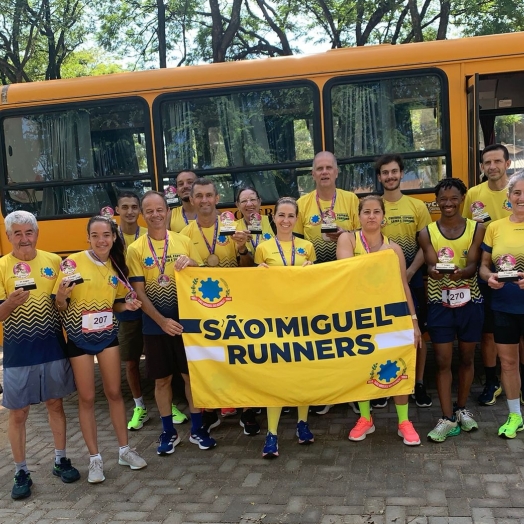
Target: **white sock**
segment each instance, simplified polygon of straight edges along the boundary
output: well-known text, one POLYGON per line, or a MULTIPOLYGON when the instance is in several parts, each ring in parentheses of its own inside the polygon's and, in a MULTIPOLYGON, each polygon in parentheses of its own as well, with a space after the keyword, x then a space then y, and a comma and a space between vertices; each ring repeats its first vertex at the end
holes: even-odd
POLYGON ((517 399, 507 399, 507 403, 509 410, 510 413, 513 413, 521 415, 520 398, 515 398, 517 399))
POLYGON ((145 406, 144 401, 142 396, 138 398, 134 398, 135 406, 135 407, 139 407, 143 409, 145 409, 145 406))
POLYGON ((90 462, 92 462, 97 459, 102 460, 102 458, 100 454, 101 453, 98 453, 94 455, 90 455, 90 462))
POLYGON ((60 464, 61 462, 61 458, 66 458, 66 450, 61 450, 55 449, 55 464, 60 464))
POLYGON ((129 445, 127 445, 119 447, 119 454, 120 456, 124 453, 129 449, 129 445))

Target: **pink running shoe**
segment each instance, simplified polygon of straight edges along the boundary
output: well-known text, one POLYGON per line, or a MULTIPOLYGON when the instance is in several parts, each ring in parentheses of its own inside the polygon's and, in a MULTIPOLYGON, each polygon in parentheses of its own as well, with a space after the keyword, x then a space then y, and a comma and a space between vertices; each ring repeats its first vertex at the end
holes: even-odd
POLYGON ((361 416, 354 427, 350 432, 347 438, 352 441, 361 441, 365 439, 367 435, 373 433, 375 429, 372 418, 369 420, 361 416))
POLYGON ((403 422, 398 425, 398 435, 403 438, 403 444, 410 446, 416 446, 421 444, 420 438, 418 434, 414 428, 412 422, 408 420, 403 422))
POLYGON ((237 414, 237 410, 234 408, 222 408, 221 411, 221 415, 222 417, 226 417, 233 416, 237 414))

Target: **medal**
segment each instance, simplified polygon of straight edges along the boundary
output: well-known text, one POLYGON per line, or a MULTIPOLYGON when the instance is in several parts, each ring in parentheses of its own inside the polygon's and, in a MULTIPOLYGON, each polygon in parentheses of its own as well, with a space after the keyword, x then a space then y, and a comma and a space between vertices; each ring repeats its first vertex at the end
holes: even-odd
POLYGON ((219 265, 219 260, 218 256, 214 254, 210 254, 206 260, 207 265, 210 267, 215 267, 219 265))
POLYGON ((136 292, 132 291, 128 292, 125 297, 125 302, 127 303, 131 303, 138 298, 136 292))
POLYGON ((215 267, 219 265, 219 257, 215 253, 218 231, 218 217, 217 217, 214 228, 214 231, 212 245, 210 245, 200 225, 197 220, 196 222, 200 232, 205 242, 207 248, 210 254, 206 260, 208 267, 215 267))
POLYGON ((170 282, 170 278, 168 275, 162 274, 158 276, 157 280, 158 284, 162 287, 165 287, 169 286, 170 282))

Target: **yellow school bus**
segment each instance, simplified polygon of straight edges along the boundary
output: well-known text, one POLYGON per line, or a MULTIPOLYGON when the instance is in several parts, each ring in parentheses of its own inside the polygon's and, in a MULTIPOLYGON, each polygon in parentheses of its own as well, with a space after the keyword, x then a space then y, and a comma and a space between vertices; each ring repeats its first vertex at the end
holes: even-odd
MULTIPOLYGON (((285 194, 297 197, 313 189, 310 169, 315 152, 332 150, 339 161, 338 187, 360 193, 378 190, 372 161, 384 152, 402 153, 406 164, 403 190, 426 201, 430 210, 435 211, 433 188, 440 179, 449 175, 463 179, 468 186, 478 182, 478 148, 497 140, 494 123, 499 116, 524 114, 524 33, 392 46, 386 45, 332 50, 316 55, 275 58, 4 86, 0 95, 0 174, 2 215, 21 208, 37 215, 40 226, 39 247, 64 255, 86 248, 86 220, 105 206, 115 207, 118 191, 133 190, 140 194, 149 189, 165 190, 180 170, 190 169, 214 179, 219 187, 222 207, 233 208, 235 189, 249 184, 257 188, 266 207, 285 194)), ((9 249, 1 220, 0 239, 3 254, 9 249)))

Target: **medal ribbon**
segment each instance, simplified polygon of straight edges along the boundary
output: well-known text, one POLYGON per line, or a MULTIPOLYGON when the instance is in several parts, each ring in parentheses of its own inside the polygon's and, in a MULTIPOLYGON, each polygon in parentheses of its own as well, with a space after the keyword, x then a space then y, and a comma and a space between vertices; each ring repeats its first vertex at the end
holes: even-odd
MULTIPOLYGON (((255 251, 260 241, 260 234, 257 234, 256 236, 255 234, 256 242, 253 241, 253 235, 251 235, 250 241, 255 251)), ((246 226, 246 229, 249 229, 248 226, 247 222, 244 217, 244 222, 246 226)))
MULTIPOLYGON (((119 229, 119 233, 122 240, 125 246, 125 240, 123 232, 120 226, 119 229)), ((136 240, 139 238, 140 228, 138 225, 135 233, 135 237, 134 240, 136 240)))
POLYGON ((150 250, 156 265, 158 267, 160 275, 164 274, 166 264, 169 238, 167 231, 166 232, 162 260, 160 263, 157 256, 149 235, 147 235, 147 239, 150 250))
MULTIPOLYGON (((134 290, 129 282, 118 265, 116 263, 112 257, 110 257, 111 262, 114 267, 120 275, 120 276, 116 275, 118 281, 122 283, 129 291, 133 292, 134 290)), ((99 258, 93 250, 91 250, 92 256, 100 263, 104 266, 107 267, 105 263, 99 258)))
POLYGON ((213 255, 215 251, 217 241, 218 229, 218 217, 217 217, 214 229, 213 242, 212 247, 209 243, 197 219, 196 221, 197 225, 202 236, 204 240, 210 255, 213 255))
POLYGON ((186 215, 183 206, 182 208, 182 216, 184 221, 186 225, 189 225, 189 221, 186 215))
MULTIPOLYGON (((368 244, 367 241, 364 236, 362 230, 360 230, 359 233, 361 241, 367 253, 369 253, 371 252, 368 244)), ((383 237, 381 234, 382 242, 383 244, 383 237)))
MULTIPOLYGON (((284 254, 283 250, 277 236, 274 237, 277 246, 284 265, 285 266, 287 266, 287 261, 284 254)), ((295 250, 294 237, 292 237, 292 241, 291 260, 291 266, 295 266, 295 250)))
MULTIPOLYGON (((316 201, 319 212, 321 217, 322 217, 324 213, 321 208, 320 204, 320 200, 318 194, 318 190, 316 193, 316 201)), ((332 198, 331 204, 329 210, 332 211, 334 210, 337 194, 335 189, 335 192, 332 198)))

